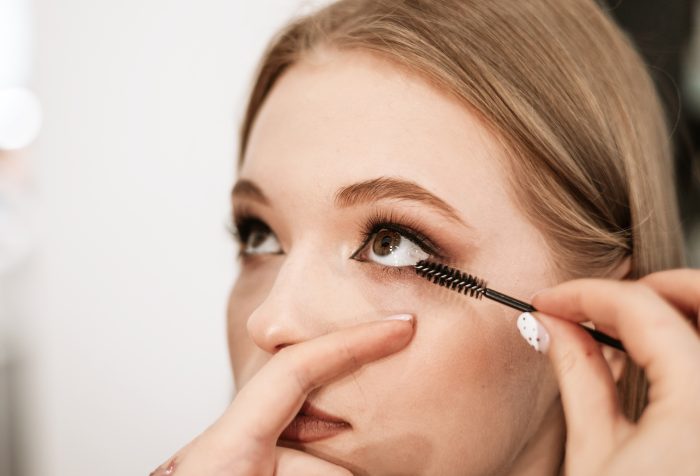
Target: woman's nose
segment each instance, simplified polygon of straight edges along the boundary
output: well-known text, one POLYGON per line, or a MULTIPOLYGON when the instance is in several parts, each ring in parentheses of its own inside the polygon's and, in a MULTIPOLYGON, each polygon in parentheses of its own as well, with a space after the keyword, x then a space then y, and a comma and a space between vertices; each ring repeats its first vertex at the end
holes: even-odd
POLYGON ((299 255, 294 256, 290 255, 285 256, 284 262, 280 267, 274 282, 267 295, 249 316, 247 322, 247 333, 258 347, 267 352, 273 354, 286 346, 301 342, 326 333, 338 326, 342 318, 342 310, 345 305, 346 312, 353 309, 349 302, 354 299, 347 295, 349 291, 341 286, 327 263, 299 255))

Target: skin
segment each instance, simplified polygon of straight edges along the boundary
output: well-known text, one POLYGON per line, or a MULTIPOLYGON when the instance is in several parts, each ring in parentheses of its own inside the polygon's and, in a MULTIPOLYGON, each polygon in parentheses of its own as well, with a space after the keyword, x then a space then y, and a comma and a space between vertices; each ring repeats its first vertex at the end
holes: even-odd
POLYGON ((416 316, 416 333, 408 349, 317 389, 310 399, 319 407, 352 423, 353 431, 303 446, 304 450, 367 474, 547 474, 559 462, 558 444, 562 424, 555 381, 548 367, 524 345, 514 325, 518 313, 493 303, 452 296, 411 273, 388 275, 377 264, 348 259, 361 244, 361 223, 377 209, 415 218, 443 247, 452 263, 490 280, 498 289, 524 298, 556 282, 542 237, 511 201, 501 163, 506 159, 496 140, 468 109, 411 75, 382 60, 363 53, 332 52, 297 64, 276 85, 256 120, 239 178, 254 181, 269 198, 269 206, 234 199, 234 207, 248 207, 274 230, 285 254, 257 257, 245 263, 230 297, 229 340, 237 388, 242 388, 279 347, 305 341, 337 329, 391 314, 410 313, 416 316), (345 209, 336 209, 332 198, 339 187, 380 177, 399 177, 417 182, 453 206, 469 227, 453 224, 420 202, 388 200, 345 209))
MULTIPOLYGON (((324 51, 295 65, 278 81, 257 118, 239 178, 254 181, 269 199, 266 205, 241 195, 234 198, 234 210, 246 209, 267 223, 278 238, 281 253, 246 256, 229 301, 228 322, 231 357, 238 393, 230 406, 216 422, 151 474, 181 476, 326 475, 553 475, 559 472, 564 446, 564 418, 567 428, 565 469, 568 475, 698 474, 697 452, 700 447, 699 379, 700 343, 694 327, 700 314, 700 271, 680 270, 655 273, 633 284, 609 280, 578 280, 559 284, 541 233, 529 224, 509 196, 497 139, 466 108, 418 79, 367 53, 324 51), (531 301, 542 312, 534 313, 550 336, 546 354, 534 352, 516 330, 517 313, 489 301, 478 301, 445 291, 410 273, 351 258, 362 243, 362 229, 367 216, 379 209, 412 219, 442 248, 452 264, 489 280, 495 289, 531 301), (421 202, 391 200, 340 209, 333 202, 338 187, 387 175, 412 180, 445 200, 469 226, 459 226, 421 202), (651 383, 651 402, 638 425, 624 421, 615 397, 614 383, 620 372, 621 353, 602 348, 575 324, 588 321, 623 341, 633 359, 647 370, 651 383), (334 437, 303 445, 284 444, 277 439, 307 398, 321 409, 351 422, 352 429, 334 437), (386 316, 409 313, 411 320, 383 320, 386 316)), ((623 277, 629 263, 617 270, 623 277)))
POLYGON ((539 309, 537 317, 547 330, 552 343, 546 351, 556 373, 561 392, 568 430, 566 450, 565 474, 572 476, 601 475, 611 476, 672 474, 686 476, 700 474, 700 459, 696 456, 700 450, 700 408, 697 403, 700 396, 700 275, 698 270, 680 269, 653 273, 635 282, 592 279, 581 279, 564 283, 540 293, 533 299, 533 305, 539 309), (645 370, 650 383, 649 402, 638 422, 632 424, 622 414, 616 394, 613 377, 599 346, 575 324, 591 320, 600 328, 604 327, 624 342, 631 358, 645 370))

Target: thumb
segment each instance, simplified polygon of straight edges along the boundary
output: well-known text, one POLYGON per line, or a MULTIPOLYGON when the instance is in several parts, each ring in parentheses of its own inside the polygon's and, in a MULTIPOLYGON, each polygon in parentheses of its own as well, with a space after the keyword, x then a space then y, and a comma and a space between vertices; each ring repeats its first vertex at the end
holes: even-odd
POLYGON ((567 426, 567 438, 570 444, 582 448, 593 443, 597 447, 610 447, 614 433, 614 427, 624 418, 620 410, 614 379, 598 344, 577 324, 550 316, 540 312, 523 314, 517 320, 518 329, 523 337, 534 349, 547 355, 554 370, 558 383, 567 426))

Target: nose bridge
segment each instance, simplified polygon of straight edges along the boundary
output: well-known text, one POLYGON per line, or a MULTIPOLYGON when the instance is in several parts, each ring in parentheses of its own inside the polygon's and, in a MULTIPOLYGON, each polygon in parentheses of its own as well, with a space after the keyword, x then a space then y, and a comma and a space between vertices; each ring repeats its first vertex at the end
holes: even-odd
POLYGON ((333 284, 331 268, 321 257, 309 250, 298 249, 293 253, 287 254, 267 295, 260 304, 250 315, 247 321, 247 329, 248 333, 257 346, 269 353, 273 353, 285 346, 306 340, 326 332, 334 326, 327 313, 332 311, 323 306, 331 307, 332 296, 326 294, 331 290, 328 286, 333 284))

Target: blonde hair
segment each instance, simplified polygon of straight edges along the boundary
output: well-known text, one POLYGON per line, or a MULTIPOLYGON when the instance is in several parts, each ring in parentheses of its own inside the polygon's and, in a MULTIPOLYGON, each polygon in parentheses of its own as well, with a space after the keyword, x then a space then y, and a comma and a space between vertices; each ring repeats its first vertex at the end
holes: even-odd
MULTIPOLYGON (((289 23, 271 42, 262 58, 241 128, 239 164, 243 161, 248 138, 257 113, 276 80, 289 66, 321 46, 374 52, 419 75, 436 87, 463 102, 493 130, 509 154, 508 170, 514 193, 528 218, 544 232, 560 277, 607 276, 629 255, 631 262, 630 279, 683 264, 681 234, 673 183, 669 132, 660 102, 646 67, 625 35, 593 0, 341 0, 289 23)), ((629 360, 618 385, 624 414, 636 421, 646 403, 647 383, 642 371, 629 360)))

